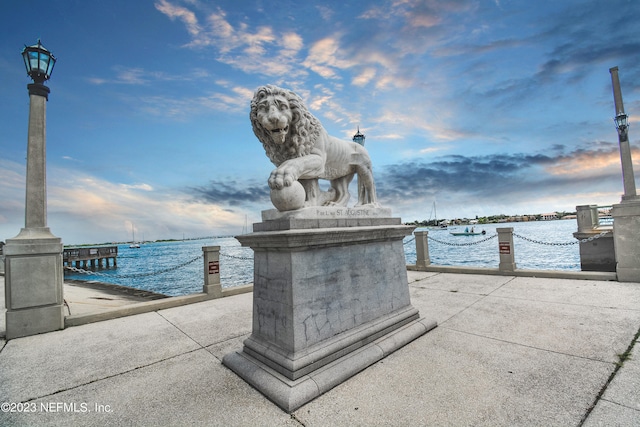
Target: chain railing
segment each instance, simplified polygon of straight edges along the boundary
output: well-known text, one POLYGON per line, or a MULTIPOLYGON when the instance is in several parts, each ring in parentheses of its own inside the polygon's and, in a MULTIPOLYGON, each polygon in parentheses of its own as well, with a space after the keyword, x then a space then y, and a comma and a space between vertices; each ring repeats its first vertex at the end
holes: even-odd
POLYGON ((255 258, 251 257, 244 257, 231 255, 220 252, 220 256, 236 259, 243 260, 252 260, 255 258))
POLYGON ((493 235, 492 235, 481 240, 465 243, 456 243, 438 240, 428 235, 428 239, 441 244, 452 246, 468 246, 477 245, 485 242, 495 238, 499 235, 497 233, 493 235))
MULTIPOLYGON (((455 243, 434 238, 427 233, 423 233, 422 238, 427 237, 427 239, 440 244, 445 245, 461 247, 482 244, 499 236, 500 242, 499 246, 500 262, 498 269, 502 271, 512 271, 516 268, 513 241, 514 237, 518 238, 530 243, 542 245, 565 247, 582 243, 588 243, 606 236, 611 236, 613 230, 604 230, 600 232, 583 239, 576 239, 569 242, 547 242, 530 238, 514 232, 512 228, 497 228, 497 233, 489 236, 483 239, 465 243, 455 243)), ((421 245, 416 244, 416 259, 421 261, 416 261, 416 267, 423 267, 431 265, 429 254, 429 245, 425 242, 421 245)))
MULTIPOLYGON (((570 242, 546 242, 529 238, 518 234, 514 232, 513 236, 532 243, 553 246, 567 246, 582 243, 586 243, 600 238, 612 232, 608 230, 602 232, 597 235, 582 239, 574 240, 570 242)), ((428 235, 428 239, 437 243, 452 246, 470 246, 480 244, 495 238, 499 235, 495 234, 484 239, 466 243, 455 243, 436 239, 428 235)), ((415 238, 405 243, 405 244, 409 243, 415 239, 415 238)))
POLYGON ((82 274, 102 276, 102 277, 133 278, 146 277, 156 275, 164 274, 173 271, 177 270, 193 263, 203 258, 202 253, 200 255, 192 259, 178 265, 172 267, 157 271, 141 273, 128 274, 115 276, 94 271, 86 270, 70 266, 64 266, 64 269, 67 270, 82 274))
POLYGON ((513 231, 513 236, 532 243, 551 246, 568 246, 581 243, 586 243, 600 238, 612 232, 608 229, 607 231, 603 231, 597 235, 588 237, 589 238, 575 240, 568 242, 556 242, 558 243, 550 242, 545 242, 529 238, 518 234, 513 231))
MULTIPOLYGON (((146 277, 163 274, 180 269, 197 261, 203 258, 202 253, 200 255, 185 262, 172 267, 156 271, 140 273, 127 274, 115 276, 111 274, 107 274, 91 270, 87 270, 71 266, 64 266, 64 269, 73 272, 81 274, 115 278, 116 277, 120 279, 146 277)), ((226 254, 221 252, 219 254, 224 257, 242 260, 253 260, 253 257, 244 257, 226 254)))

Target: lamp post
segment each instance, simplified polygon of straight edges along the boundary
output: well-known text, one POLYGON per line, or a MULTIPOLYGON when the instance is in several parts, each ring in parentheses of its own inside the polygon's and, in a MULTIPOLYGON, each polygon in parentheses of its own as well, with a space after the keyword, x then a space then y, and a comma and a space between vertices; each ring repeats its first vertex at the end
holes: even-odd
POLYGON ((613 205, 611 213, 613 220, 613 235, 617 280, 623 282, 640 282, 640 265, 638 261, 640 255, 640 198, 637 194, 628 135, 629 128, 628 117, 624 110, 618 75, 618 67, 612 67, 610 71, 612 82, 616 115, 614 119, 618 133, 623 176, 624 194, 620 203, 613 205))
POLYGON ((623 176, 624 194, 621 201, 630 200, 634 200, 638 198, 636 188, 630 146, 628 136, 629 127, 628 118, 624 110, 624 106, 622 98, 618 73, 618 67, 614 67, 609 70, 611 75, 614 96, 615 110, 616 114, 614 121, 618 132, 622 169, 623 176))
POLYGON ((358 125, 357 132, 353 137, 353 142, 355 142, 361 145, 362 146, 364 146, 365 140, 365 135, 360 132, 359 130, 359 126, 358 125))
POLYGON ((47 226, 46 177, 46 104, 50 90, 44 83, 51 75, 56 59, 38 40, 37 44, 25 47, 22 52, 27 73, 34 82, 27 85, 30 98, 26 176, 25 226, 16 237, 7 240, 4 248, 5 260, 6 338, 9 339, 62 329, 64 325, 63 296, 62 245, 61 239, 53 235, 47 226))

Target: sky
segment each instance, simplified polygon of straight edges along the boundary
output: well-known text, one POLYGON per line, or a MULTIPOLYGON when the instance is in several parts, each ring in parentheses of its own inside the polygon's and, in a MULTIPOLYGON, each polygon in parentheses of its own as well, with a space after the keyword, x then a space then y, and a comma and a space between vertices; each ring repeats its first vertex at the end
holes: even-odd
MULTIPOLYGON (((610 69, 618 65, 625 108, 631 123, 629 137, 639 186, 640 132, 636 133, 640 111, 640 2, 633 0, 445 0, 335 1, 197 0, 5 0, 0 7, 0 241, 16 236, 24 225, 25 180, 29 98, 26 86, 30 81, 19 52, 39 39, 58 59, 48 84, 51 91, 47 105, 47 162, 48 226, 66 245, 132 240, 148 240, 241 234, 247 225, 260 221, 262 210, 272 209, 267 181, 273 167, 248 122, 250 101, 257 86, 273 84, 295 91, 332 136, 350 140, 358 128, 365 134, 380 203, 406 222, 434 218, 434 204, 439 218, 472 218, 499 214, 518 215, 574 210, 578 205, 619 203, 623 190, 610 69)), ((353 193, 349 207, 358 200, 353 193)))

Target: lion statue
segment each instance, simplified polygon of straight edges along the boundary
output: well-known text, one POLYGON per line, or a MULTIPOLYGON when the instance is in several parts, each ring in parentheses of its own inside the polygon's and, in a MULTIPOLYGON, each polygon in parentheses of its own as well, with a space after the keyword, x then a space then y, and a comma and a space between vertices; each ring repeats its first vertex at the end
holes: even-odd
POLYGON ((374 207, 378 207, 370 157, 365 148, 354 142, 342 140, 329 135, 318 119, 311 114, 298 95, 289 90, 270 85, 257 88, 251 103, 250 118, 254 133, 263 145, 267 156, 276 167, 271 173, 267 183, 272 190, 280 190, 299 181, 305 192, 304 207, 315 206, 346 206, 350 196, 348 187, 356 173, 358 177, 358 206, 368 205, 374 207), (318 184, 318 179, 329 179, 331 188, 327 191, 322 191, 318 184))

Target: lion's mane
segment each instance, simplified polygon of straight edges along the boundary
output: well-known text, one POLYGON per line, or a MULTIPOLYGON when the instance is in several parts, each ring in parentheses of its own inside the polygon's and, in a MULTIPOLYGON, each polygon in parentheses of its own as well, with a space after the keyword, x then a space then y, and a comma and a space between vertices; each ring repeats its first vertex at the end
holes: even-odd
POLYGON ((308 155, 321 134, 322 126, 319 120, 310 113, 299 96, 292 91, 272 85, 266 85, 257 89, 251 102, 250 119, 254 133, 263 145, 268 158, 277 166, 287 160, 308 155), (273 141, 269 132, 262 126, 257 117, 257 107, 260 100, 270 95, 282 95, 287 99, 292 115, 292 121, 289 125, 289 130, 283 144, 278 144, 273 141))

